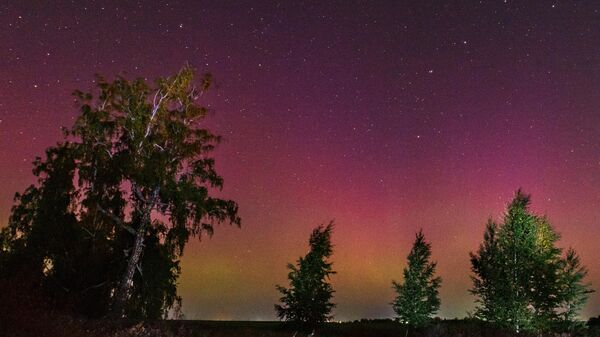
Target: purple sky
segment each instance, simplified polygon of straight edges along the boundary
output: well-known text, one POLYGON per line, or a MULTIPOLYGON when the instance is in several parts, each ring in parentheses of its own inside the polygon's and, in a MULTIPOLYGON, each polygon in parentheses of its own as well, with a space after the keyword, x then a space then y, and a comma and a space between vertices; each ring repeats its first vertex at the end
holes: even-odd
MULTIPOLYGON (((215 110, 209 121, 215 131, 226 137, 217 154, 218 167, 225 179, 224 194, 240 202, 243 228, 217 227, 214 238, 190 244, 184 257, 180 290, 188 319, 275 319, 273 304, 279 297, 273 285, 286 283, 286 264, 304 253, 311 227, 336 218, 334 266, 338 273, 334 278, 337 319, 391 316, 391 279, 399 279, 415 231, 422 227, 431 243, 443 279, 441 316, 463 316, 471 307, 468 252, 477 249, 488 215, 498 218, 518 186, 533 194, 533 209, 547 215, 563 236, 561 247, 575 246, 590 270, 590 282, 600 285, 597 244, 600 240, 600 4, 581 1, 493 1, 440 5, 440 1, 388 2, 235 2, 173 1, 169 2, 81 1, 66 2, 10 1, 0 4, 0 225, 6 225, 14 193, 34 182, 30 163, 47 147, 60 140, 60 126, 70 126, 77 113, 70 94, 74 89, 91 90, 94 73, 150 78, 172 74, 186 63, 215 76, 218 85, 203 102, 215 110)), ((594 294, 585 310, 585 316, 600 314, 600 295, 594 294)))

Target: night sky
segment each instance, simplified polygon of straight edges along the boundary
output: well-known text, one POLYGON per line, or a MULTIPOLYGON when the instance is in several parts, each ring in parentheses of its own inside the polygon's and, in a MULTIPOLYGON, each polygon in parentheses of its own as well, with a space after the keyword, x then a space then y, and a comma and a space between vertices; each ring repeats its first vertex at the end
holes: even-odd
MULTIPOLYGON (((301 2, 175 1, 164 2, 4 1, 0 6, 0 226, 6 225, 14 193, 34 182, 31 161, 61 138, 60 126, 70 126, 78 112, 70 95, 74 89, 92 90, 94 74, 154 77, 173 74, 186 63, 215 76, 217 85, 203 101, 214 110, 207 123, 226 138, 216 153, 218 169, 226 181, 222 194, 239 202, 243 227, 217 226, 213 239, 192 240, 185 251, 180 288, 187 319, 275 319, 273 305, 279 297, 274 284, 286 284, 286 265, 306 252, 308 235, 315 225, 335 219, 334 254, 335 319, 343 320, 367 317, 391 317, 392 279, 401 280, 405 259, 416 232, 421 227, 432 244, 442 282, 440 316, 463 317, 473 306, 468 253, 478 248, 488 216, 499 218, 517 187, 532 194, 534 210, 547 214, 562 236, 561 247, 574 246, 590 270, 589 281, 600 289, 600 256, 597 247, 600 237, 600 3, 592 1, 505 1, 440 3, 433 1, 306 3, 301 2)), ((600 314, 600 295, 594 294, 583 312, 585 317, 600 314)))

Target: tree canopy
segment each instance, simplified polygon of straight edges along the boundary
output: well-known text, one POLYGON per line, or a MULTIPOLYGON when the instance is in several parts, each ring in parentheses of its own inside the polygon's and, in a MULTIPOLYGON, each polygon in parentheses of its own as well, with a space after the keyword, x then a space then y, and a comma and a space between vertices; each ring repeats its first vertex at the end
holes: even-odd
POLYGON ((476 253, 471 253, 473 287, 471 291, 477 298, 477 305, 474 316, 518 331, 527 330, 543 331, 565 325, 571 327, 576 324, 575 319, 590 291, 589 285, 582 283, 587 271, 581 264, 574 250, 569 249, 565 256, 562 249, 555 246, 560 237, 553 228, 546 217, 534 214, 529 210, 530 196, 519 190, 508 207, 501 225, 489 220, 484 235, 484 240, 476 253))
POLYGON ((216 171, 212 153, 221 138, 205 127, 203 123, 208 111, 196 101, 210 87, 211 77, 206 75, 196 82, 191 67, 185 67, 173 76, 159 79, 151 86, 143 79, 129 80, 119 77, 112 81, 97 77, 98 94, 74 92, 81 112, 72 128, 65 130, 65 140, 46 151, 46 159, 38 158, 33 165, 39 183, 16 195, 8 227, 1 232, 0 277, 18 269, 34 271, 35 277, 53 298, 68 298, 68 306, 91 316, 103 316, 111 309, 120 316, 157 318, 163 316, 179 299, 176 292, 176 281, 180 273, 179 259, 189 238, 204 233, 212 236, 214 224, 225 222, 239 225, 238 206, 234 201, 214 197, 214 192, 223 187, 223 179, 216 171))

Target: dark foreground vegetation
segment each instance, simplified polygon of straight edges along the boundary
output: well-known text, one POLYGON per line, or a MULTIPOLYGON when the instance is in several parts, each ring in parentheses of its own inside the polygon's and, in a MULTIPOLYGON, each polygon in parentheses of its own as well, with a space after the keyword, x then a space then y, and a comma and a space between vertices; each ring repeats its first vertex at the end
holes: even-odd
POLYGON ((550 336, 588 336, 593 337, 600 336, 600 326, 595 319, 590 320, 587 325, 577 332, 563 333, 557 332, 541 334, 531 333, 519 333, 495 327, 477 320, 435 320, 429 327, 419 328, 408 328, 404 325, 391 320, 364 320, 351 322, 322 324, 313 331, 304 331, 292 325, 280 322, 222 321, 160 320, 139 321, 135 320, 78 320, 65 316, 46 316, 35 320, 21 319, 21 325, 2 326, 1 336, 27 337, 32 336, 57 336, 72 337, 79 336, 102 337, 206 337, 255 337, 314 336, 343 337, 396 337, 400 336, 427 337, 473 337, 550 336))

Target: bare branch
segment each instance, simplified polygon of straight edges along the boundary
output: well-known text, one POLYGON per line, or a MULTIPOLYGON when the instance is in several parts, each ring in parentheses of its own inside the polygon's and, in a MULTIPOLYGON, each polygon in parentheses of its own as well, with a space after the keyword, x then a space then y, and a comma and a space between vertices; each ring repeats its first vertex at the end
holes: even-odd
POLYGON ((151 114, 150 119, 147 125, 145 134, 143 138, 140 142, 138 147, 140 150, 143 143, 143 142, 149 135, 151 130, 152 124, 153 121, 164 99, 168 96, 168 92, 162 95, 160 90, 158 90, 155 94, 154 98, 153 99, 153 108, 151 114), (160 93, 160 98, 159 98, 158 102, 155 101, 160 93))
POLYGON ((117 224, 127 231, 132 234, 136 234, 133 228, 125 223, 118 217, 112 213, 107 211, 100 206, 98 204, 98 208, 100 212, 106 215, 110 218, 117 224))

